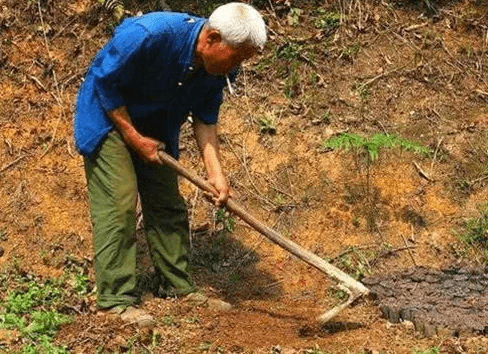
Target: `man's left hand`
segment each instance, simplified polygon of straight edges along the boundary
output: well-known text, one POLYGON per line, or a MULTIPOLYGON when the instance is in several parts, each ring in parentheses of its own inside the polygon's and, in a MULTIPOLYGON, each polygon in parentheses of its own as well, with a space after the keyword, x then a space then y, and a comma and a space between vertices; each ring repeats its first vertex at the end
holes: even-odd
POLYGON ((216 207, 224 207, 229 197, 233 197, 233 193, 227 182, 225 177, 222 175, 212 178, 209 181, 219 194, 218 198, 212 195, 211 198, 212 202, 216 205, 216 207))

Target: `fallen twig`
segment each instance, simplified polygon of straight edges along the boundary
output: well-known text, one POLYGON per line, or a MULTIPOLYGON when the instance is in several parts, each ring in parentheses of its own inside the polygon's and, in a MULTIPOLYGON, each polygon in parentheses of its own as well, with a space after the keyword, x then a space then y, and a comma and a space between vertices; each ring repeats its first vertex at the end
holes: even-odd
POLYGON ((467 183, 471 186, 475 184, 476 183, 478 183, 483 181, 487 179, 488 179, 488 176, 483 176, 481 177, 480 177, 476 179, 470 181, 467 183))
POLYGON ((483 91, 478 89, 477 89, 474 91, 480 95, 485 96, 487 96, 488 98, 488 92, 483 91))
POLYGON ((412 246, 408 246, 406 238, 405 239, 404 235, 401 235, 401 236, 403 240, 405 245, 405 250, 406 248, 415 266, 417 266, 417 263, 411 250, 411 248, 416 248, 412 246))
POLYGON ((421 24, 412 25, 404 29, 404 30, 408 32, 408 31, 412 31, 420 28, 426 27, 428 24, 428 22, 425 22, 421 24))
POLYGON ((422 177, 429 181, 433 181, 431 179, 423 169, 414 161, 413 162, 414 166, 415 166, 419 173, 422 177))
POLYGON ((441 138, 438 142, 436 149, 435 148, 433 159, 430 168, 430 173, 432 174, 433 167, 435 162, 436 158, 439 148, 443 141, 444 137, 441 137, 441 138))
POLYGON ((5 171, 11 167, 25 158, 31 155, 28 154, 26 155, 24 155, 17 158, 0 169, 0 173, 4 172, 5 171))
POLYGON ((38 78, 32 75, 28 74, 28 77, 32 80, 41 88, 46 92, 50 92, 48 90, 42 83, 38 78))

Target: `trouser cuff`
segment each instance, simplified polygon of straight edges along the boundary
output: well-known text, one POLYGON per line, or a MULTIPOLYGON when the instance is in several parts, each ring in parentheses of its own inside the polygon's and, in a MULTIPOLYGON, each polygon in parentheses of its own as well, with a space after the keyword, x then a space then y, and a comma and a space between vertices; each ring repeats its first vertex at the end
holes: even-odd
POLYGON ((137 298, 128 296, 118 296, 102 295, 98 297, 97 306, 100 309, 109 309, 113 307, 120 306, 132 306, 136 305, 136 304, 141 301, 137 298))

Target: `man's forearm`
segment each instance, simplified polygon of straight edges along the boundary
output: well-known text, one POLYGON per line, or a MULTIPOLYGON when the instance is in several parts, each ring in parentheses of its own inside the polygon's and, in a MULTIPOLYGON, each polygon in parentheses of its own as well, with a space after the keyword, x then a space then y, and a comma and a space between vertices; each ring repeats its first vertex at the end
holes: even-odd
POLYGON ((164 149, 164 144, 154 139, 141 135, 136 129, 133 124, 126 107, 122 106, 108 112, 110 118, 121 134, 124 142, 142 158, 145 162, 157 164, 163 163, 158 154, 158 151, 164 149))
POLYGON ((195 119, 194 125, 194 129, 196 140, 201 152, 202 157, 207 173, 209 181, 215 188, 218 191, 219 195, 215 202, 217 206, 224 206, 230 194, 232 194, 221 166, 218 145, 217 130, 215 125, 206 125, 195 119))
POLYGON ((222 170, 220 162, 220 156, 218 146, 217 130, 215 125, 206 125, 196 120, 194 124, 194 129, 196 141, 201 153, 202 157, 207 173, 209 179, 215 178, 217 176, 222 174, 222 170))
POLYGON ((110 118, 114 124, 121 134, 126 144, 133 148, 135 143, 141 136, 137 131, 133 125, 126 106, 122 106, 108 112, 110 118))

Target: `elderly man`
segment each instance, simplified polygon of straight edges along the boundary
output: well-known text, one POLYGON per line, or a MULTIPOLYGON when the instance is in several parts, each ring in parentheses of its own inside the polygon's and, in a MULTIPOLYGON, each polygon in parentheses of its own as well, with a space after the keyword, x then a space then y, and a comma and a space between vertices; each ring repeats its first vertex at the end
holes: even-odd
POLYGON ((188 240, 189 228, 185 204, 179 193, 176 173, 160 161, 158 150, 163 149, 174 157, 178 157, 179 129, 191 113, 193 128, 209 180, 219 193, 216 204, 223 205, 229 196, 229 187, 220 164, 216 126, 223 88, 229 75, 233 78, 239 65, 263 47, 266 40, 266 31, 263 19, 253 7, 243 3, 229 3, 216 9, 208 20, 179 13, 152 13, 124 20, 115 30, 113 37, 96 56, 87 73, 77 99, 74 129, 76 147, 84 157, 94 235, 94 259, 99 309, 120 315, 123 320, 149 325, 154 323, 153 317, 134 306, 139 302, 136 287, 136 246, 135 239, 137 194, 140 195, 145 226, 146 238, 150 246, 151 258, 163 289, 168 289, 190 301, 204 303, 209 299, 198 291, 188 272, 188 240))

